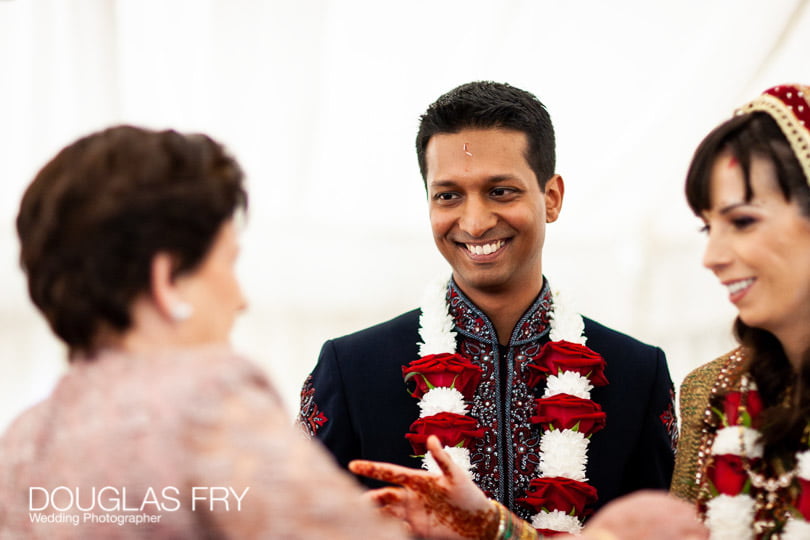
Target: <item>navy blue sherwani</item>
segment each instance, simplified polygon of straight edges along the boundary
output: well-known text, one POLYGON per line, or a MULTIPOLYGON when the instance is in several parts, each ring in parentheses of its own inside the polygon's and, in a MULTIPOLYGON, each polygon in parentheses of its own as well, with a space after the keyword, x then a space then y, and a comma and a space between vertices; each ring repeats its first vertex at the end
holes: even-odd
MULTIPOLYGON (((415 310, 360 332, 325 342, 317 364, 304 385, 299 420, 305 431, 321 440, 344 468, 350 460, 361 458, 420 468, 421 460, 410 455, 414 452, 404 436, 419 415, 417 401, 407 393, 401 368, 418 358, 419 310, 415 310)), ((549 311, 552 305, 548 284, 517 324, 507 346, 500 346, 490 319, 451 282, 448 289, 449 314, 454 318, 459 353, 483 368, 483 378, 472 401, 470 413, 486 431, 470 450, 477 485, 525 519, 533 512, 517 502, 536 475, 541 430, 530 422, 533 400, 543 395, 544 383, 537 388, 528 387, 526 363, 549 338, 549 311)), ((674 412, 674 391, 663 351, 584 317, 587 346, 604 357, 609 385, 592 389, 591 397, 607 415, 605 428, 592 435, 588 453, 587 478, 599 493, 594 510, 622 495, 640 489, 668 489, 672 474, 677 433, 674 412)))

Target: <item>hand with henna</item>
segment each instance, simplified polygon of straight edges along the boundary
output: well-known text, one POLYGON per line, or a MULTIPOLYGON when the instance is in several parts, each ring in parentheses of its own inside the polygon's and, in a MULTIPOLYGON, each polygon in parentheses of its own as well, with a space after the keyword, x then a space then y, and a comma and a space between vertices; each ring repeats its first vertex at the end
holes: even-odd
MULTIPOLYGON (((404 521, 410 528, 411 533, 422 538, 436 540, 495 540, 504 519, 511 521, 513 530, 519 529, 525 536, 513 535, 512 538, 540 538, 530 525, 488 499, 484 494, 449 457, 435 436, 431 436, 426 444, 443 474, 437 474, 386 463, 357 460, 350 463, 349 468, 355 473, 398 485, 403 487, 388 487, 370 491, 368 496, 382 508, 383 512, 404 521)), ((553 540, 706 540, 709 532, 698 519, 694 505, 663 492, 653 491, 639 491, 614 500, 592 517, 579 535, 556 535, 553 540)))
POLYGON ((355 473, 403 487, 386 487, 370 491, 368 496, 381 507, 384 513, 405 521, 410 527, 412 534, 420 537, 441 540, 490 540, 495 538, 500 521, 499 510, 449 456, 442 448, 437 436, 430 436, 427 442, 427 447, 441 470, 441 474, 384 463, 359 460, 352 461, 349 465, 350 470, 355 473))

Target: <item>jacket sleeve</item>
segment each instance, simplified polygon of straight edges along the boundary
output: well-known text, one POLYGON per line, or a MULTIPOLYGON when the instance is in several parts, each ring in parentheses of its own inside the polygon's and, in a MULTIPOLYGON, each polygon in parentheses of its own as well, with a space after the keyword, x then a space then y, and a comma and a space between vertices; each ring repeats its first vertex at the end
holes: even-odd
POLYGON ((681 437, 677 454, 671 489, 673 494, 693 503, 698 498, 699 487, 696 483, 696 477, 700 448, 702 441, 703 418, 710 399, 712 389, 721 371, 735 351, 696 368, 685 377, 680 388, 680 403, 681 437))
POLYGON ((678 440, 677 418, 675 411, 675 391, 669 372, 664 352, 659 348, 655 348, 654 372, 642 428, 637 446, 631 461, 634 465, 628 475, 626 488, 627 492, 642 489, 669 489, 673 472, 675 453, 678 440))
POLYGON ((356 430, 352 424, 347 401, 348 395, 336 350, 333 341, 329 340, 323 344, 317 364, 302 386, 298 423, 302 431, 309 437, 319 439, 334 456, 342 467, 347 467, 349 461, 359 455, 359 445, 356 430))

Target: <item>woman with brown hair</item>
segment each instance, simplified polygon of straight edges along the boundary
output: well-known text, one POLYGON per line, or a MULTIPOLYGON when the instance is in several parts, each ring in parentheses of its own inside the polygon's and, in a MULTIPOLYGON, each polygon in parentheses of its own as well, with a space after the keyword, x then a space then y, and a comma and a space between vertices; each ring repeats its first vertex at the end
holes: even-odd
POLYGON ((30 296, 68 350, 69 368, 48 398, 17 417, 0 441, 0 538, 356 538, 404 538, 399 526, 381 519, 361 498, 353 480, 335 467, 323 451, 298 435, 271 384, 257 367, 229 350, 228 339, 235 317, 246 306, 234 269, 238 253, 238 218, 246 210, 247 198, 241 168, 222 146, 207 136, 120 126, 86 136, 61 150, 38 174, 23 196, 17 221, 22 266, 27 276, 30 296))
POLYGON ((681 392, 682 436, 672 488, 677 495, 695 502, 715 538, 810 538, 810 444, 810 173, 810 88, 800 85, 782 85, 770 89, 737 111, 736 115, 713 130, 698 147, 687 176, 686 193, 691 209, 703 220, 708 240, 703 262, 726 288, 739 314, 733 326, 740 348, 693 371, 684 381, 681 392))

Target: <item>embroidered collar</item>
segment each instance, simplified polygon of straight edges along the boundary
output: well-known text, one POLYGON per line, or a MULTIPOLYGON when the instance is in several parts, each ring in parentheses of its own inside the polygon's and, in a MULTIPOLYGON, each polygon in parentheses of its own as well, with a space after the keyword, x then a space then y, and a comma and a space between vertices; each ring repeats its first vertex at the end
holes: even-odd
MULTIPOLYGON (((497 346, 497 336, 491 321, 461 290, 451 277, 446 296, 447 308, 457 331, 462 334, 497 346)), ((546 335, 550 329, 549 315, 552 310, 553 302, 551 289, 544 277, 543 286, 539 295, 517 323, 509 340, 509 346, 516 346, 530 341, 534 341, 546 335)))

